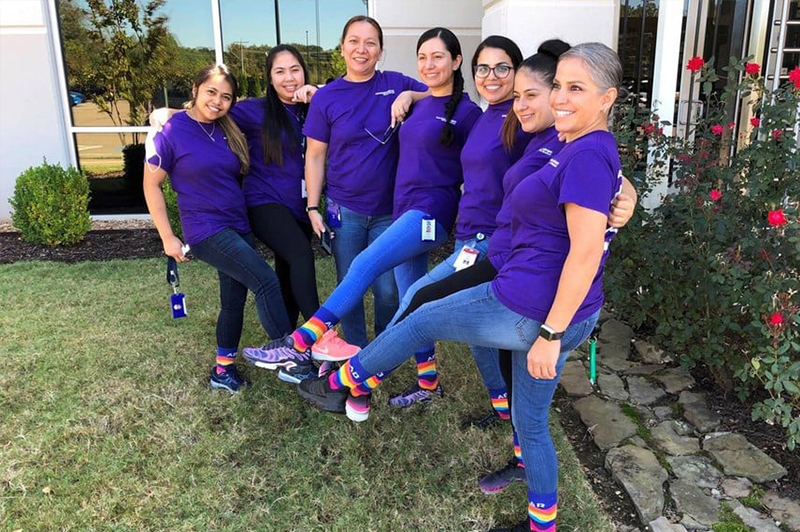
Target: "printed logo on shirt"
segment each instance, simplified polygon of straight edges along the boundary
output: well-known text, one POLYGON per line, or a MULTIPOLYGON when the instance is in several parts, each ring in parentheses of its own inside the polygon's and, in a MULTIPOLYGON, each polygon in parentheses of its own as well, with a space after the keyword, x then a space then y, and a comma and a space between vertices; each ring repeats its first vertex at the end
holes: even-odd
POLYGON ((556 168, 560 165, 559 161, 554 158, 551 158, 548 162, 549 165, 555 168, 556 168))
POLYGON ((394 89, 388 89, 388 90, 377 92, 374 94, 377 96, 387 96, 396 94, 394 89))
POLYGON ((543 147, 538 150, 539 152, 552 157, 553 151, 545 147, 543 147))
MULTIPOLYGON (((435 118, 440 121, 444 122, 448 122, 447 121, 445 117, 437 116, 435 118)), ((457 121, 455 119, 451 119, 450 122, 450 124, 455 125, 457 124, 457 121)))

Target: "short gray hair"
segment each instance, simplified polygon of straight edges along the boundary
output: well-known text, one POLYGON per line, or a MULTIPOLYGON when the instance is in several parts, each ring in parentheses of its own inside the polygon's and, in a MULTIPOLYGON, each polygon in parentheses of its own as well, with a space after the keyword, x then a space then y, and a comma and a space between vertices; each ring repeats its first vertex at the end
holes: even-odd
POLYGON ((603 92, 614 87, 618 92, 617 100, 625 100, 628 96, 628 90, 622 86, 622 80, 623 74, 621 62, 617 53, 604 44, 596 42, 578 44, 560 55, 559 61, 569 58, 578 58, 585 64, 593 80, 603 92))

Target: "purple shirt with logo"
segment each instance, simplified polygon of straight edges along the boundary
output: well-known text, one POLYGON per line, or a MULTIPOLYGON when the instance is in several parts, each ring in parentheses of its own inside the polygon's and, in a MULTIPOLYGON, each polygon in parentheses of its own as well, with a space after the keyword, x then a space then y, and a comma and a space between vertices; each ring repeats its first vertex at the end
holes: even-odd
POLYGON ((443 146, 440 139, 445 119, 445 107, 451 96, 429 96, 415 104, 410 115, 400 128, 400 154, 394 193, 394 219, 411 209, 420 210, 430 215, 449 232, 455 219, 463 176, 460 155, 471 129, 481 115, 481 109, 464 93, 451 120, 454 136, 450 146, 443 146))
POLYGON ((328 164, 326 172, 327 196, 334 201, 360 214, 376 216, 390 214, 392 210, 392 196, 398 157, 398 141, 397 128, 390 129, 391 117, 391 103, 404 90, 424 91, 428 88, 420 82, 396 72, 388 71, 376 71, 375 75, 367 82, 353 82, 340 78, 321 88, 313 97, 303 131, 307 137, 328 144, 328 164))
POLYGON ((302 197, 301 189, 304 176, 304 164, 301 127, 302 115, 297 105, 285 105, 293 130, 290 137, 285 131, 282 135, 282 144, 283 166, 273 163, 265 164, 262 141, 262 128, 264 120, 264 108, 265 98, 261 98, 249 98, 239 102, 230 110, 230 115, 240 128, 247 139, 250 156, 250 171, 244 178, 243 187, 247 206, 251 207, 271 203, 278 203, 287 207, 297 219, 304 222, 308 221, 305 209, 306 202, 302 197))
MULTIPOLYGON (((621 191, 622 180, 621 167, 616 144, 613 135, 606 131, 594 131, 568 144, 540 170, 524 179, 515 189, 510 199, 512 208, 512 250, 506 262, 493 282, 493 289, 499 300, 508 308, 524 316, 542 322, 546 319, 555 298, 564 263, 570 248, 570 243, 564 205, 570 203, 608 215, 612 199, 621 191)), ((607 228, 605 239, 606 244, 602 259, 586 297, 573 317, 571 323, 581 322, 599 310, 603 303, 602 277, 611 239, 616 235, 616 229, 607 228)))
POLYGON ((502 268, 511 250, 512 229, 512 210, 510 198, 515 188, 523 179, 542 168, 553 156, 561 151, 565 144, 558 140, 558 134, 554 125, 533 135, 522 156, 504 175, 502 185, 505 192, 502 206, 496 216, 496 223, 497 227, 490 240, 487 257, 498 272, 502 268))
POLYGON ((520 129, 515 143, 510 152, 503 145, 501 134, 502 125, 511 108, 512 99, 495 104, 489 105, 473 128, 461 152, 461 163, 464 170, 464 188, 458 209, 458 219, 456 225, 456 238, 464 240, 474 238, 478 233, 482 233, 487 237, 495 231, 495 218, 503 199, 503 176, 512 164, 519 159, 531 136, 520 129))
POLYGON ((191 246, 229 227, 240 233, 250 233, 244 195, 237 180, 240 169, 240 163, 237 157, 229 148, 222 128, 215 124, 200 124, 183 111, 172 117, 153 138, 157 155, 149 157, 148 162, 165 170, 176 193, 184 239, 191 246))

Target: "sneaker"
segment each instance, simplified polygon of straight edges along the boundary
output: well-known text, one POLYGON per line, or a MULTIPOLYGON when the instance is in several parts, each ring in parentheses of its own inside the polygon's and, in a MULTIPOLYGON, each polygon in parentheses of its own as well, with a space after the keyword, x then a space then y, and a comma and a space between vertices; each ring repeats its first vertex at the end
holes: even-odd
POLYGON ((512 527, 499 527, 490 529, 488 532, 530 532, 530 522, 528 518, 525 518, 524 520, 517 524, 512 527))
POLYGON ((353 357, 360 351, 360 347, 353 345, 347 343, 339 337, 335 329, 328 329, 323 335, 311 348, 311 354, 313 359, 320 361, 330 361, 332 362, 343 361, 353 357))
POLYGON ((310 359, 306 359, 304 360, 299 360, 292 364, 288 364, 280 369, 278 373, 278 378, 283 381, 294 384, 298 384, 301 382, 318 376, 318 369, 314 362, 310 359))
POLYGON ((345 403, 350 395, 349 389, 345 387, 339 390, 335 390, 330 387, 327 374, 322 377, 306 379, 299 384, 297 388, 298 394, 303 398, 319 409, 330 412, 342 414, 346 413, 345 403))
POLYGON ((433 390, 428 390, 420 388, 418 383, 415 382, 400 394, 391 398, 389 402, 393 406, 403 408, 411 406, 418 403, 426 403, 430 402, 434 399, 443 397, 443 391, 440 384, 433 390))
POLYGON ((485 494, 496 494, 501 492, 514 481, 526 482, 525 469, 517 465, 516 459, 510 461, 503 467, 479 479, 478 484, 481 491, 485 494))
POLYGON ((347 418, 355 422, 362 422, 367 420, 369 416, 371 394, 355 396, 349 394, 346 400, 345 409, 347 418))
POLYGON ((238 392, 243 387, 249 387, 251 384, 249 380, 239 375, 235 365, 229 365, 224 372, 220 373, 217 372, 217 366, 212 367, 210 377, 210 386, 214 389, 222 389, 226 390, 232 394, 238 392))
POLYGON ((462 430, 474 427, 480 430, 487 430, 503 423, 504 420, 493 410, 480 417, 469 418, 464 421, 461 426, 462 430))
POLYGON ((243 353, 245 360, 259 367, 273 370, 281 368, 289 368, 293 367, 299 363, 309 360, 310 354, 308 351, 301 353, 295 350, 293 346, 293 339, 288 334, 282 338, 270 342, 262 347, 244 348, 243 353))

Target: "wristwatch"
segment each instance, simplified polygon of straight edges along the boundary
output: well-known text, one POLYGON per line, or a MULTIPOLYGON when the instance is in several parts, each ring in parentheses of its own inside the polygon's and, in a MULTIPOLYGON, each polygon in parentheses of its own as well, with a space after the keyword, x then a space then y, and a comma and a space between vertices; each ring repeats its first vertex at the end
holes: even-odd
POLYGON ((539 337, 541 337, 548 341, 560 340, 564 336, 564 331, 556 332, 553 328, 546 324, 542 324, 539 331, 539 337))
POLYGON ((319 207, 317 206, 308 206, 304 209, 307 213, 311 211, 319 211, 319 207))

